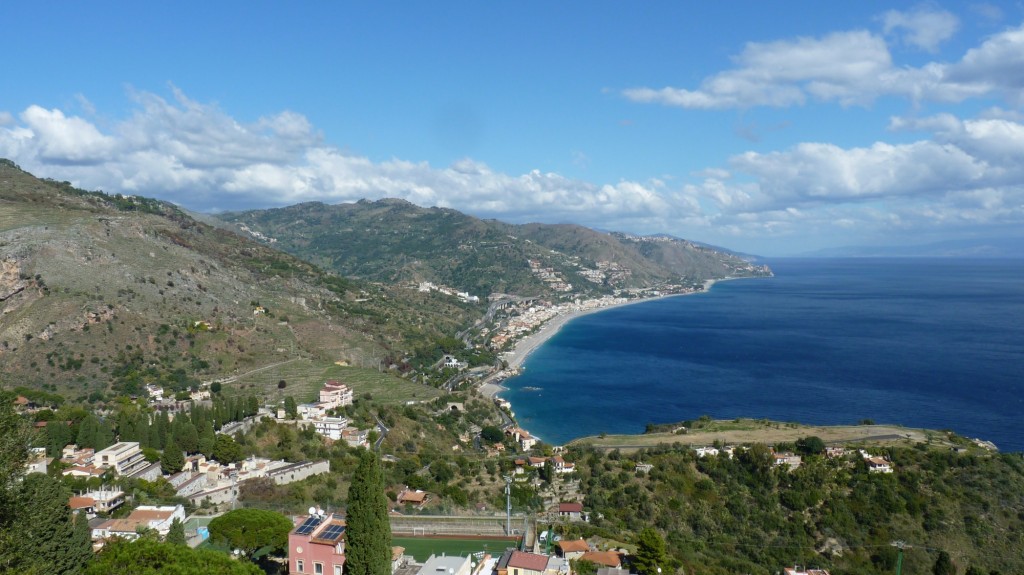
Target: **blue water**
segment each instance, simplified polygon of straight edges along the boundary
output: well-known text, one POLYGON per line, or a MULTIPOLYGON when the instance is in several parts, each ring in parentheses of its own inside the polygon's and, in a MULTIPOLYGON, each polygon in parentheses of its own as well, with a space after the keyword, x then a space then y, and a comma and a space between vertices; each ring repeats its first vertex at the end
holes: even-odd
POLYGON ((648 422, 663 423, 694 419, 705 414, 718 418, 750 417, 815 424, 852 424, 864 419, 905 426, 952 430, 962 435, 992 440, 1002 451, 1024 451, 1024 260, 910 259, 784 259, 769 262, 777 277, 719 282, 708 293, 655 300, 577 318, 527 358, 523 375, 507 381, 503 396, 510 400, 520 424, 549 443, 560 444, 577 437, 606 433, 641 433, 648 422))

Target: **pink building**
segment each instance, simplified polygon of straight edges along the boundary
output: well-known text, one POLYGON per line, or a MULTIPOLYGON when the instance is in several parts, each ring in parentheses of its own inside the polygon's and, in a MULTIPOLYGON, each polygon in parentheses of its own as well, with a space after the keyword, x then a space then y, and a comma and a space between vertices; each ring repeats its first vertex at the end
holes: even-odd
POLYGON ((335 514, 326 515, 322 513, 296 518, 297 527, 289 533, 288 575, 304 574, 321 575, 343 575, 345 556, 345 522, 342 516, 335 514))

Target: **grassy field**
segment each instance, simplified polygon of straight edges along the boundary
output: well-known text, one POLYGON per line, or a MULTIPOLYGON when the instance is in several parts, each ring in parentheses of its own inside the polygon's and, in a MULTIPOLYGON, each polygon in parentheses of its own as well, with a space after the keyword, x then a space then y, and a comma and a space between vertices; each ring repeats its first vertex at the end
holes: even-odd
POLYGON ((266 397, 274 398, 278 396, 291 395, 300 403, 316 400, 318 391, 326 380, 338 380, 352 388, 357 398, 369 393, 375 401, 384 404, 401 404, 411 400, 428 400, 437 397, 441 392, 435 388, 429 387, 368 368, 348 367, 302 358, 298 358, 240 375, 232 382, 225 384, 224 389, 229 393, 247 394, 252 393, 266 397), (283 379, 286 383, 284 391, 279 391, 277 383, 283 379))
POLYGON ((803 437, 817 436, 829 444, 867 444, 878 445, 923 443, 945 448, 951 444, 943 434, 928 430, 882 425, 813 426, 762 420, 741 419, 711 421, 699 428, 680 433, 665 432, 636 435, 610 435, 582 438, 572 442, 589 444, 595 447, 607 449, 616 448, 626 451, 655 446, 662 443, 678 443, 695 446, 710 445, 717 441, 728 444, 793 442, 803 437))
POLYGON ((438 555, 444 554, 449 555, 465 556, 472 553, 485 552, 494 556, 499 554, 507 548, 516 546, 517 542, 506 539, 455 539, 423 537, 399 538, 392 537, 392 545, 405 547, 405 554, 413 556, 417 562, 425 562, 431 554, 438 555))

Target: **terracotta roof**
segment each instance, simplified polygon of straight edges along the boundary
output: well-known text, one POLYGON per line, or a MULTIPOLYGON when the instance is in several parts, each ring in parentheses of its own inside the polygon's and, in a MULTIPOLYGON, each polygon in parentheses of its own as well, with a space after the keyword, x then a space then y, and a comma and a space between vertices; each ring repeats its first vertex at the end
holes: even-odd
POLYGON ((610 567, 619 567, 621 564, 621 558, 618 553, 611 551, 603 551, 599 552, 588 552, 583 554, 579 559, 602 565, 610 567))
POLYGON ((514 551, 508 561, 508 566, 542 572, 547 568, 548 556, 518 551, 514 551))
POLYGON ((582 513, 583 509, 582 503, 559 503, 558 510, 561 513, 582 513))
POLYGON ((583 538, 576 540, 571 540, 567 541, 565 540, 556 542, 556 545, 561 549, 563 553, 574 552, 588 552, 590 549, 589 545, 583 538))
POLYGON ((91 497, 72 496, 69 501, 69 507, 74 510, 75 509, 81 509, 95 506, 95 500, 91 497))
POLYGON ((427 496, 427 493, 423 491, 403 491, 399 496, 399 502, 405 502, 420 503, 424 502, 427 496))

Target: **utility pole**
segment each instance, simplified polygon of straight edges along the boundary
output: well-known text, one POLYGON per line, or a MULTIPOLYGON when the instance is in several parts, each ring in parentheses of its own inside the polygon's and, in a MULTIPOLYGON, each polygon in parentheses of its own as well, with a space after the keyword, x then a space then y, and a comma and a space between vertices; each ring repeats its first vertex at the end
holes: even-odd
POLYGON ((896 575, 901 575, 903 556, 904 549, 906 545, 904 541, 894 541, 891 545, 895 546, 898 550, 898 556, 896 568, 896 575))
POLYGON ((506 528, 506 535, 512 535, 511 520, 511 487, 512 477, 505 475, 504 479, 506 483, 505 490, 507 504, 506 513, 507 517, 506 528))

